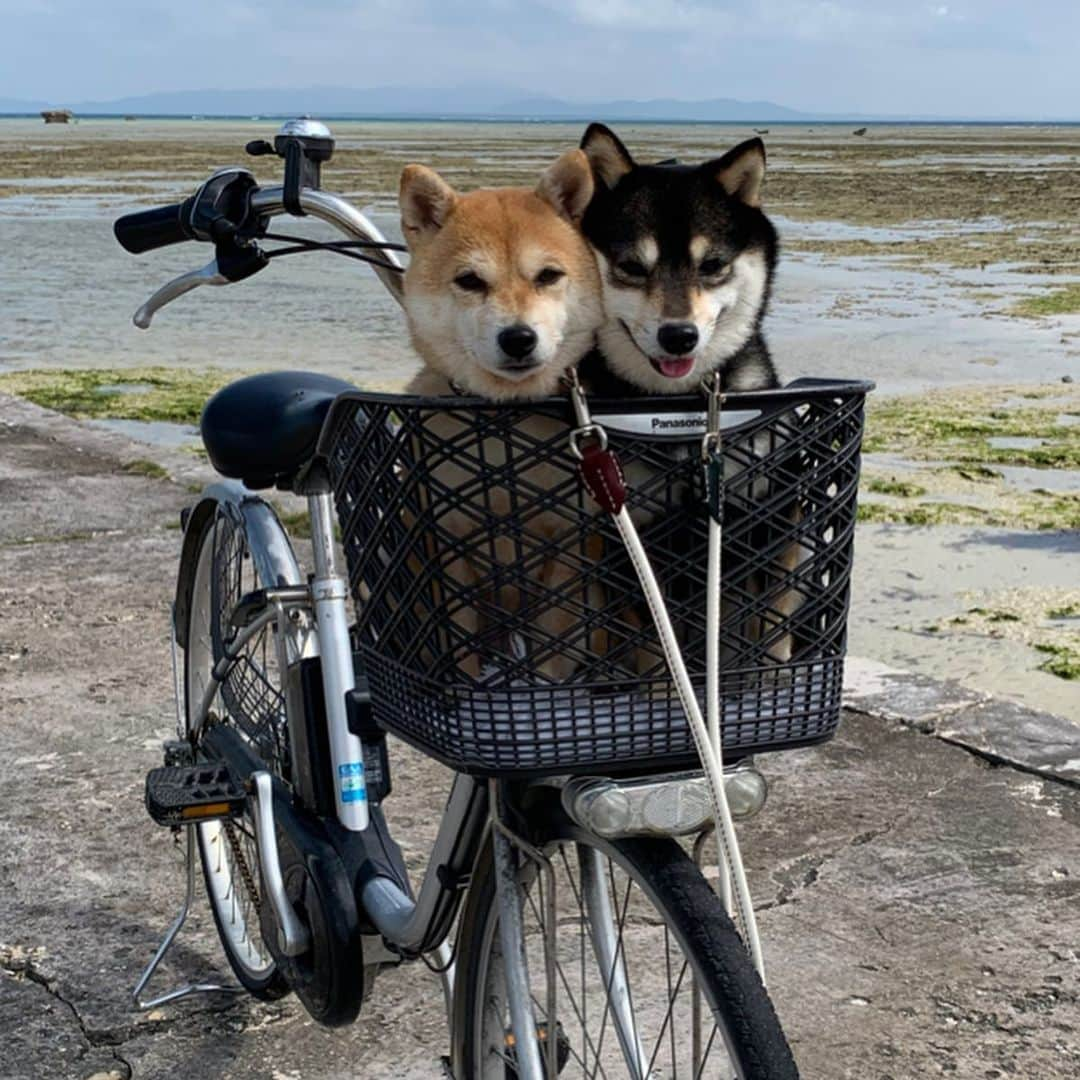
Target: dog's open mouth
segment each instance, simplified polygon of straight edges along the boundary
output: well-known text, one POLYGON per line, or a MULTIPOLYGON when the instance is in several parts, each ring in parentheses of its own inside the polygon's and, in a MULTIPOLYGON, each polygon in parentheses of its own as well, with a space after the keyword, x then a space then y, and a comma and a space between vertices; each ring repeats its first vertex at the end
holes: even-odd
POLYGON ((658 373, 665 377, 674 379, 686 377, 693 368, 695 361, 694 355, 674 357, 654 357, 645 352, 638 343, 626 322, 620 319, 619 322, 630 341, 649 362, 658 373))
POLYGON ((693 368, 695 361, 694 356, 686 356, 682 357, 665 357, 659 358, 649 357, 650 362, 656 371, 666 377, 675 379, 687 376, 693 368))

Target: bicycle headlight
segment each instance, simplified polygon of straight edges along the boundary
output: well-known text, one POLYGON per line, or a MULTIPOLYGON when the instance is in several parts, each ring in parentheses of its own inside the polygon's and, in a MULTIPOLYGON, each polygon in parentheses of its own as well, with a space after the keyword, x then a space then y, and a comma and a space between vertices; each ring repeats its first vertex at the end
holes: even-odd
MULTIPOLYGON (((567 783, 562 792, 563 807, 575 822, 599 836, 607 838, 630 835, 680 836, 696 833, 711 823, 713 817, 707 784, 701 774, 681 774, 639 781, 619 782, 604 778, 578 778, 567 783)), ((725 773, 725 788, 732 817, 744 820, 760 811, 766 800, 767 786, 765 779, 755 768, 744 765, 725 773)))

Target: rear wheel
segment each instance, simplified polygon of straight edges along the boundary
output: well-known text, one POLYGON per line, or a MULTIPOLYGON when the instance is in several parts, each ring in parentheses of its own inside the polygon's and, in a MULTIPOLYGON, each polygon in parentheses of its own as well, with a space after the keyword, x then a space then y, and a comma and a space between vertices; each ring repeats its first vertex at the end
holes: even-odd
MULTIPOLYGON (((261 877, 253 823, 246 814, 242 819, 204 822, 195 827, 210 907, 228 960, 239 982, 255 996, 269 1000, 283 996, 289 989, 260 933, 261 877)), ((184 669, 186 713, 189 732, 206 690, 211 684, 211 670, 223 654, 229 615, 239 598, 252 590, 277 583, 260 582, 249 554, 243 524, 222 506, 207 520, 196 548, 196 562, 188 619, 184 669)), ((225 679, 210 710, 210 723, 227 724, 240 735, 271 772, 287 779, 288 741, 283 686, 273 625, 267 627, 250 642, 225 679)), ((207 748, 196 743, 197 760, 208 760, 211 755, 207 748)))
MULTIPOLYGON (((530 987, 542 1045, 556 1046, 561 1080, 589 1078, 791 1080, 799 1074, 770 1000, 728 915, 695 864, 674 840, 634 839, 606 842, 557 824, 543 850, 553 869, 554 899, 547 877, 528 868, 522 888, 530 987), (545 938, 553 951, 557 999, 555 1031, 546 1016, 545 938)), ((458 974, 454 1018, 456 1075, 463 1080, 505 1080, 516 1075, 490 846, 474 875, 458 941, 458 974)))

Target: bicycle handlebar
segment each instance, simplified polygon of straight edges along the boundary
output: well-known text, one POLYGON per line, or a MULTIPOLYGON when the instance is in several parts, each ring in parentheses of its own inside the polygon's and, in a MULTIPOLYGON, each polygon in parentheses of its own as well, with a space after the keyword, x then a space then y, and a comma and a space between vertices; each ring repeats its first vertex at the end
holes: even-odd
MULTIPOLYGON (((354 239, 382 245, 387 243, 385 236, 367 217, 342 197, 323 190, 304 187, 299 192, 300 207, 306 215, 318 218, 334 226, 344 235, 354 239)), ((401 272, 404 268, 393 250, 382 249, 380 259, 398 269, 393 270, 377 265, 372 266, 373 271, 398 303, 402 303, 404 286, 401 272)), ((253 212, 271 217, 288 212, 284 205, 285 189, 282 185, 258 190, 252 194, 251 204, 253 212)))
POLYGON ((194 235, 189 226, 190 215, 194 196, 181 203, 126 215, 114 222, 114 235, 123 248, 130 253, 139 254, 188 240, 193 239, 194 235))
MULTIPOLYGON (((188 227, 192 198, 183 203, 124 216, 115 223, 114 232, 125 250, 137 254, 196 237, 188 227)), ((239 266, 216 258, 202 268, 181 275, 160 288, 138 309, 133 320, 140 329, 148 328, 155 313, 173 300, 199 286, 228 284, 250 275, 266 263, 253 264, 249 261, 239 266)), ((322 190, 304 187, 299 190, 299 205, 304 214, 325 221, 350 238, 384 245, 387 239, 368 218, 340 196, 322 190)), ((256 218, 268 218, 286 213, 284 186, 275 186, 250 190, 250 212, 256 218)), ((402 266, 395 252, 383 249, 379 257, 397 270, 373 264, 372 269, 393 297, 401 304, 403 296, 402 266)), ((250 251, 257 253, 258 249, 250 244, 250 251)))

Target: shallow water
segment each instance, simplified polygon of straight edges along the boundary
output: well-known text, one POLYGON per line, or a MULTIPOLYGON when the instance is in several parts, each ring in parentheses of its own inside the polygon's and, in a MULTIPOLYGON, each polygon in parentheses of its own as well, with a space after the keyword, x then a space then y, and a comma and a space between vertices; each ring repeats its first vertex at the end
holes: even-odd
MULTIPOLYGON (((134 258, 120 250, 111 233, 112 220, 124 211, 184 197, 212 165, 241 160, 244 140, 273 132, 275 123, 246 121, 85 121, 59 132, 29 120, 0 120, 0 149, 24 155, 14 175, 0 171, 0 368, 126 366, 154 363, 325 370, 366 383, 402 380, 416 367, 399 308, 364 266, 327 254, 289 258, 235 287, 197 290, 160 313, 150 331, 135 330, 130 316, 149 293, 169 278, 204 262, 210 252, 201 245, 187 244, 134 258)), ((915 267, 884 257, 842 258, 799 251, 784 255, 777 277, 775 298, 766 328, 782 374, 873 378, 885 392, 967 382, 1055 380, 1080 366, 1075 348, 1062 342, 1062 330, 1080 332, 1080 319, 1020 320, 999 314, 1009 303, 972 297, 979 290, 1020 297, 1050 280, 997 267, 981 272, 915 267)), ((399 160, 427 160, 472 185, 507 168, 525 176, 537 173, 556 148, 577 141, 577 125, 348 123, 335 124, 339 155, 325 170, 328 187, 337 173, 343 189, 391 236, 398 236, 392 186, 399 160)), ((859 154, 916 146, 916 160, 957 156, 975 169, 1006 140, 1009 159, 1046 156, 1045 135, 1032 130, 874 129, 880 149, 863 143, 859 154)), ((879 243, 1001 229, 1000 217, 989 212, 972 221, 946 221, 936 217, 899 226, 858 225, 835 220, 805 221, 777 215, 781 236, 800 241, 865 240, 879 243)), ((699 157, 747 136, 748 128, 732 126, 623 125, 620 129, 631 144, 647 146, 650 156, 699 157)), ((784 175, 809 160, 835 172, 838 158, 853 152, 844 132, 786 128, 770 134, 770 168, 784 175)), ((283 230, 330 236, 329 229, 288 221, 283 230)), ((260 174, 271 167, 259 158, 260 174)))
POLYGON ((145 421, 111 418, 109 419, 92 419, 83 421, 91 426, 118 433, 128 438, 154 446, 169 448, 201 448, 201 438, 199 429, 195 426, 159 421, 145 421))

